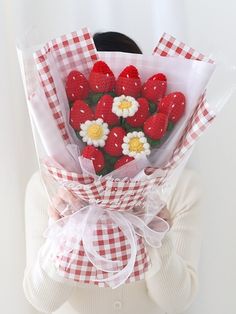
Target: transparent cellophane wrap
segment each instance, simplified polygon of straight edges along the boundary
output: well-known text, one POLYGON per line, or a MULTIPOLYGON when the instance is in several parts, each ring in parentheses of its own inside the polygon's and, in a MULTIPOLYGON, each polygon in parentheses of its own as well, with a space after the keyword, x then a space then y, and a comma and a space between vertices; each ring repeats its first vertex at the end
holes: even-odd
MULTIPOLYGON (((60 187, 66 189, 78 199, 78 204, 74 206, 67 204, 60 214, 64 217, 49 224, 45 234, 46 240, 39 252, 41 264, 45 271, 56 280, 75 285, 82 284, 94 284, 104 287, 116 288, 122 284, 144 279, 147 271, 153 266, 147 250, 151 247, 157 249, 161 247, 163 238, 171 228, 166 221, 157 216, 171 195, 199 137, 215 118, 217 111, 213 106, 209 109, 205 96, 206 85, 216 66, 213 61, 167 34, 163 35, 151 56, 117 52, 97 52, 90 34, 86 28, 51 41, 42 46, 25 49, 18 49, 19 56, 40 169, 50 203, 60 187), (181 91, 186 96, 186 109, 184 115, 159 148, 153 149, 150 155, 131 162, 121 168, 103 176, 96 175, 91 162, 80 156, 84 144, 76 135, 69 123, 69 105, 65 90, 65 81, 68 74, 75 69, 83 73, 87 78, 96 60, 104 60, 116 76, 128 65, 136 66, 143 82, 156 73, 164 73, 168 79, 167 93, 181 91)), ((155 265, 156 269, 161 265, 155 265)))

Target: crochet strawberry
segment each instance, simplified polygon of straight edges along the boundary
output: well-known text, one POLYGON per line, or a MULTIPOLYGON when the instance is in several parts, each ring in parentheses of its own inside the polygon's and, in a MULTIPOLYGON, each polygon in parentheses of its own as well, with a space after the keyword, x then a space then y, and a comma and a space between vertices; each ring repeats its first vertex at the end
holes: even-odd
POLYGON ((116 93, 119 97, 121 95, 130 96, 136 98, 139 96, 141 89, 141 81, 137 68, 131 65, 125 68, 119 75, 116 84, 116 93))
POLYGON ((148 101, 144 98, 138 98, 137 100, 139 104, 138 110, 133 116, 126 118, 127 123, 133 127, 141 127, 150 114, 149 109, 149 105, 148 101))
POLYGON ((97 61, 94 65, 91 72, 90 71, 89 81, 90 87, 93 92, 98 93, 105 93, 113 90, 113 89, 115 85, 115 77, 113 73, 109 67, 105 62, 101 61, 97 61))
POLYGON ((100 118, 110 126, 115 125, 119 123, 119 117, 112 112, 113 98, 113 97, 109 95, 105 95, 101 97, 97 104, 95 112, 95 119, 100 118))
POLYGON ((70 101, 74 101, 80 99, 84 99, 88 96, 89 90, 89 85, 87 80, 83 74, 81 72, 77 71, 73 70, 75 71, 71 71, 67 77, 66 82, 65 88, 66 90, 67 96, 70 101))
POLYGON ((76 100, 73 104, 73 105, 70 111, 70 123, 73 128, 73 129, 78 130, 80 129, 80 124, 85 122, 88 120, 93 120, 94 118, 94 114, 89 106, 84 101, 80 100, 76 100))
POLYGON ((94 168, 96 172, 97 173, 98 173, 103 170, 105 163, 103 153, 97 148, 93 146, 89 145, 90 146, 85 146, 82 151, 82 156, 86 158, 91 160, 93 163, 94 168))
POLYGON ((166 114, 162 113, 156 113, 147 119, 144 124, 144 131, 147 136, 153 140, 158 140, 162 138, 165 134, 167 129, 168 123, 168 117, 166 114))
POLYGON ((142 96, 154 103, 157 104, 160 99, 165 95, 167 86, 167 80, 165 75, 161 73, 158 73, 149 78, 143 85, 142 90, 142 96))
POLYGON ((105 152, 110 155, 116 157, 118 157, 122 155, 122 149, 123 139, 126 134, 126 131, 121 127, 115 127, 110 130, 110 131, 104 147, 105 152))
POLYGON ((185 104, 186 102, 184 94, 183 94, 180 92, 173 92, 164 97, 159 104, 158 109, 158 111, 166 114, 169 116, 169 120, 175 123, 181 118, 184 113, 185 109, 185 104))
POLYGON ((114 169, 117 169, 128 163, 133 160, 134 160, 134 157, 124 156, 121 157, 121 158, 117 160, 114 166, 114 169))

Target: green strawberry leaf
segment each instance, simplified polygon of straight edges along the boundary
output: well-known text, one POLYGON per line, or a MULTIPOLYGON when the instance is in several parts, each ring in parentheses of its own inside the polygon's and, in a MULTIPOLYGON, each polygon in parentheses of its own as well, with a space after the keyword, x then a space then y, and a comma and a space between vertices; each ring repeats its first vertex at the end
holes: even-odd
POLYGON ((97 173, 97 175, 102 176, 104 176, 109 173, 107 168, 105 166, 102 171, 101 169, 101 171, 97 173))
POLYGON ((114 165, 118 158, 113 156, 111 156, 105 152, 103 150, 105 160, 105 164, 106 163, 113 165, 114 165))
POLYGON ((175 125, 172 121, 169 121, 168 124, 167 131, 170 132, 172 131, 175 125))
POLYGON ((72 108, 74 102, 69 100, 68 101, 70 109, 72 108))
POLYGON ((88 96, 85 100, 84 98, 84 102, 88 104, 90 108, 91 107, 93 106, 92 102, 90 98, 90 96, 88 96))
POLYGON ((140 127, 133 127, 128 124, 127 121, 124 120, 124 122, 122 126, 124 127, 127 132, 128 134, 128 132, 132 132, 137 131, 137 132, 142 131, 143 133, 143 129, 140 127))
POLYGON ((104 155, 105 161, 105 166, 102 171, 98 173, 98 175, 102 175, 103 176, 109 173, 114 170, 114 165, 118 158, 116 157, 111 156, 108 154, 103 150, 102 151, 104 155))
POLYGON ((120 126, 125 128, 125 123, 126 123, 124 118, 122 117, 120 117, 120 126))
POLYGON ((155 147, 155 148, 160 146, 161 145, 161 141, 159 140, 154 140, 146 136, 147 140, 147 141, 150 145, 151 147, 155 147))
POLYGON ((79 133, 80 131, 79 130, 75 130, 76 135, 78 138, 79 139, 82 141, 82 138, 79 133))
POLYGON ((93 106, 96 105, 99 100, 104 94, 105 93, 90 93, 88 97, 85 100, 85 101, 89 106, 93 106))
POLYGON ((116 97, 117 96, 115 92, 113 91, 111 91, 107 93, 109 95, 113 97, 116 97))
POLYGON ((149 110, 151 114, 154 114, 157 110, 157 105, 154 103, 150 101, 149 104, 149 110))
POLYGON ((106 164, 102 171, 101 171, 98 173, 96 174, 99 175, 104 176, 113 171, 114 169, 114 167, 112 165, 106 164))

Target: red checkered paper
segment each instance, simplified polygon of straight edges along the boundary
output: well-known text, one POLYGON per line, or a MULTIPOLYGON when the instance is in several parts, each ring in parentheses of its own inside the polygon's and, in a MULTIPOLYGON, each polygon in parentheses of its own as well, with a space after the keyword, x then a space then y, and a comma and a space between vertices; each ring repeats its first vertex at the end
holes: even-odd
POLYGON ((64 77, 73 69, 78 69, 86 75, 89 73, 89 70, 93 64, 98 58, 97 52, 90 34, 87 28, 85 28, 80 31, 72 33, 50 41, 41 49, 34 54, 37 70, 39 74, 43 89, 54 118, 56 121, 65 142, 69 143, 69 136, 65 126, 66 126, 59 104, 58 95, 53 76, 50 61, 50 56, 58 66, 58 70, 64 77))
MULTIPOLYGON (((101 287, 110 287, 109 283, 104 282, 104 279, 108 279, 110 274, 109 272, 105 272, 93 265, 86 254, 84 248, 84 244, 81 240, 78 244, 77 239, 72 237, 69 242, 62 242, 58 249, 58 252, 65 252, 68 248, 68 253, 55 256, 54 261, 58 271, 57 275, 70 281, 74 281, 78 283, 90 284, 92 283, 101 287), (71 252, 70 247, 76 247, 76 249, 71 252)), ((105 216, 103 216, 98 221, 94 228, 92 240, 94 246, 100 256, 106 257, 106 259, 113 261, 119 261, 119 271, 125 268, 131 256, 131 248, 129 242, 120 229, 112 220, 105 216)), ((144 279, 144 275, 151 265, 144 239, 142 237, 138 237, 137 242, 137 255, 133 269, 125 283, 129 283, 144 279)), ((47 262, 44 267, 47 271, 47 262)))
MULTIPOLYGON (((213 121, 216 116, 215 112, 208 109, 208 106, 205 95, 204 93, 200 98, 195 110, 186 127, 170 160, 165 164, 163 168, 168 172, 175 168, 187 152, 213 121)), ((154 55, 157 54, 161 56, 180 56, 188 59, 202 61, 210 63, 214 63, 214 61, 181 42, 172 36, 166 33, 164 33, 159 42, 153 53, 154 55)), ((147 168, 148 174, 154 173, 156 169, 147 168)), ((167 174, 166 174, 165 178, 167 178, 167 174)), ((162 178, 163 183, 164 178, 162 178)))
MULTIPOLYGON (((43 174, 49 181, 44 180, 48 191, 50 183, 55 188, 63 187, 74 195, 82 203, 81 207, 73 208, 69 206, 63 212, 64 218, 49 226, 45 233, 47 237, 45 245, 51 253, 47 257, 42 255, 43 267, 50 275, 59 280, 68 280, 75 283, 83 283, 115 288, 124 283, 134 282, 143 279, 146 272, 152 265, 146 249, 148 245, 158 248, 169 227, 167 223, 156 215, 164 205, 161 196, 161 192, 175 171, 186 162, 186 156, 197 140, 214 119, 215 113, 208 110, 205 96, 201 95, 195 105, 194 110, 186 122, 186 126, 181 133, 170 157, 160 166, 147 165, 134 177, 115 178, 111 176, 98 177, 83 171, 71 171, 57 160, 62 151, 40 158, 43 174), (47 258, 54 263, 56 271, 54 275, 48 267, 47 258), (155 201, 151 201, 152 197, 156 197, 155 201), (149 225, 151 221, 153 228, 149 225)), ((76 69, 87 77, 95 61, 103 55, 97 52, 90 34, 86 28, 49 42, 34 54, 36 67, 46 102, 37 106, 47 106, 53 122, 56 126, 63 141, 63 152, 73 156, 71 148, 75 144, 68 121, 68 110, 69 106, 66 100, 64 88, 65 79, 70 71, 76 69)), ((164 34, 154 51, 154 55, 165 57, 184 58, 212 64, 213 61, 177 40, 168 34, 164 34)), ((106 55, 106 61, 110 59, 115 68, 121 62, 139 65, 141 69, 147 65, 142 55, 113 53, 106 55)), ((54 136, 52 132, 43 136, 50 138, 54 136)))
POLYGON ((213 60, 192 48, 188 46, 184 43, 179 41, 174 37, 170 34, 164 33, 159 42, 156 48, 154 49, 153 54, 157 54, 161 56, 179 56, 183 57, 187 59, 202 61, 211 63, 215 63, 214 62, 213 60))

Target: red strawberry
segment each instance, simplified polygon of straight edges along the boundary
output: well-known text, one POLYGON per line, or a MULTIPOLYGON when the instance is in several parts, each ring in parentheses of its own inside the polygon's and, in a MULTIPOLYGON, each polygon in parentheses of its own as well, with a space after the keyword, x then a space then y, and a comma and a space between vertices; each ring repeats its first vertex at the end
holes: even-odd
POLYGON ((144 131, 146 135, 150 138, 154 140, 158 140, 162 138, 166 132, 168 124, 168 117, 166 114, 160 113, 156 113, 147 119, 144 124, 144 131))
POLYGON ((150 101, 156 104, 161 98, 165 95, 167 86, 167 80, 165 75, 161 73, 158 73, 149 78, 143 85, 142 90, 142 96, 144 97, 150 101))
POLYGON ((184 113, 185 109, 185 104, 186 102, 184 94, 183 94, 180 92, 173 92, 164 97, 161 101, 158 106, 158 111, 166 114, 169 116, 169 120, 175 123, 181 118, 184 113))
POLYGON ((77 71, 71 71, 68 76, 67 76, 65 89, 66 89, 67 96, 70 101, 74 101, 80 99, 84 99, 88 96, 89 90, 89 85, 87 80, 81 72, 77 71))
POLYGON ((133 127, 139 127, 143 126, 144 123, 150 114, 149 109, 149 105, 148 101, 144 98, 138 98, 137 100, 139 104, 139 106, 138 110, 133 116, 129 117, 126 119, 127 123, 133 127))
POLYGON ((122 149, 123 139, 126 134, 125 130, 121 127, 115 127, 110 130, 110 131, 104 147, 105 152, 112 156, 118 157, 122 155, 122 149))
POLYGON ((103 93, 107 92, 112 91, 115 85, 115 77, 113 73, 106 63, 102 61, 97 61, 94 65, 89 77, 89 82, 91 90, 96 93, 103 93))
POLYGON ((97 148, 89 145, 90 146, 85 146, 82 152, 82 156, 88 159, 92 160, 94 168, 95 168, 96 173, 98 173, 103 170, 105 164, 104 157, 101 151, 97 148))
POLYGON ((133 160, 134 160, 134 157, 124 156, 121 157, 121 158, 117 160, 114 166, 114 169, 117 169, 128 163, 133 160))
POLYGON ((140 94, 141 88, 141 81, 137 68, 131 65, 125 68, 120 74, 117 80, 116 85, 116 93, 118 96, 122 95, 135 97, 136 98, 140 94))
POLYGON ((115 125, 119 123, 119 117, 112 112, 113 98, 113 97, 109 95, 105 95, 101 97, 97 104, 95 114, 95 119, 100 118, 110 126, 115 125))
POLYGON ((73 128, 73 129, 78 130, 80 129, 80 124, 85 122, 88 120, 93 120, 94 118, 94 114, 91 109, 85 102, 81 100, 76 100, 78 101, 75 101, 70 111, 70 123, 73 128))

